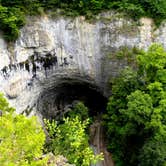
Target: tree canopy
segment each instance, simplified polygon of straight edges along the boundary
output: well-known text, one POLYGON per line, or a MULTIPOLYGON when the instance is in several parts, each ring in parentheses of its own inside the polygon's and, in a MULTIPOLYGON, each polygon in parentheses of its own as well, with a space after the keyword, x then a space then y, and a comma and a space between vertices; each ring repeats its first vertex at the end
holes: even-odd
POLYGON ((31 15, 42 14, 46 11, 54 11, 57 9, 61 9, 61 14, 69 16, 73 16, 84 15, 88 18, 94 18, 92 17, 102 11, 109 10, 113 10, 126 13, 126 16, 133 18, 135 20, 145 16, 153 18, 156 24, 159 25, 166 17, 166 0, 160 0, 159 1, 153 0, 140 0, 142 1, 136 0, 46 0, 41 1, 37 0, 0 0, 0 21, 1 29, 4 33, 5 39, 9 41, 17 39, 19 34, 19 30, 25 23, 25 15, 31 15))
POLYGON ((136 165, 145 166, 157 166, 166 164, 166 153, 165 155, 166 147, 166 114, 165 110, 166 102, 166 86, 165 81, 166 77, 165 73, 166 63, 166 53, 163 47, 157 44, 153 44, 147 51, 137 55, 137 71, 130 68, 127 68, 121 72, 120 76, 113 81, 112 91, 112 95, 109 100, 107 108, 107 112, 104 116, 105 121, 105 125, 107 129, 107 134, 109 141, 109 150, 113 153, 113 157, 115 160, 116 165, 123 166, 127 165, 132 166, 136 165))
POLYGON ((102 154, 95 155, 93 151, 89 146, 89 141, 88 143, 89 138, 87 133, 88 123, 89 125, 88 111, 87 107, 84 106, 83 103, 78 103, 74 108, 69 114, 67 118, 64 118, 62 122, 58 124, 54 121, 51 122, 47 120, 46 119, 47 129, 49 131, 49 135, 51 139, 50 143, 48 147, 49 151, 51 150, 55 155, 59 155, 57 154, 63 155, 68 159, 71 164, 75 164, 77 166, 89 166, 90 164, 94 164, 98 162, 100 160, 102 160, 102 154))
POLYGON ((47 163, 47 158, 40 159, 43 153, 43 146, 45 142, 45 134, 41 126, 35 117, 28 118, 22 115, 17 115, 14 113, 14 109, 10 107, 7 101, 3 96, 4 95, 0 94, 0 109, 2 112, 2 116, 0 116, 0 165, 7 166, 18 166, 22 165, 27 166, 42 166, 47 163))
POLYGON ((19 165, 28 166, 40 166, 49 165, 49 162, 53 164, 59 162, 60 158, 59 155, 65 156, 71 164, 75 164, 77 166, 81 165, 84 166, 88 166, 92 163, 96 163, 100 160, 102 160, 102 154, 94 155, 93 150, 89 146, 87 129, 89 123, 88 112, 87 106, 86 108, 82 102, 78 103, 74 108, 72 113, 71 113, 58 124, 53 120, 51 123, 49 120, 45 120, 47 131, 49 132, 49 136, 50 142, 45 142, 46 136, 42 127, 35 116, 28 118, 23 115, 19 115, 15 114, 14 108, 10 107, 7 101, 1 93, 0 95, 0 165, 7 166, 21 166, 19 165), (43 156, 44 153, 49 154, 47 153, 54 152, 54 155, 47 155, 43 156))

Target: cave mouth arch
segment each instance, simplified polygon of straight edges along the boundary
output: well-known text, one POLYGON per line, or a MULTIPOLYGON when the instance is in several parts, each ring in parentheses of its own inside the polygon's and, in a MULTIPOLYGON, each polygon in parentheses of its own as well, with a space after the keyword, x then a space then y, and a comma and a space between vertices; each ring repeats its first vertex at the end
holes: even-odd
POLYGON ((81 101, 88 107, 90 116, 96 116, 104 112, 106 108, 107 99, 103 94, 99 87, 91 83, 85 81, 75 80, 67 80, 65 81, 59 81, 59 83, 55 86, 50 88, 43 91, 38 100, 37 105, 37 109, 42 116, 43 118, 50 119, 54 119, 58 120, 63 117, 64 113, 66 112, 66 108, 70 107, 71 106, 78 101, 81 101))

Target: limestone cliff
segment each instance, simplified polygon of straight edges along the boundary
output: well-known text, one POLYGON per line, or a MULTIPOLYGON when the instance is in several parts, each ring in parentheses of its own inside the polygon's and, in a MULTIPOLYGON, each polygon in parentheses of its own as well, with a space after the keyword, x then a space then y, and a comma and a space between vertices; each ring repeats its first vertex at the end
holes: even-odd
POLYGON ((108 59, 107 55, 119 49, 121 46, 134 47, 134 46, 146 49, 153 42, 161 42, 166 49, 166 41, 165 36, 166 30, 166 26, 162 25, 159 29, 154 30, 153 20, 144 18, 137 22, 132 21, 124 18, 118 13, 109 12, 100 14, 93 23, 86 21, 84 17, 70 18, 59 17, 57 18, 52 18, 48 16, 36 17, 31 17, 27 18, 27 23, 21 30, 21 35, 15 43, 6 43, 1 36, 0 41, 0 91, 4 92, 9 99, 9 101, 17 110, 19 114, 24 110, 32 111, 36 114, 39 107, 40 100, 45 101, 45 105, 48 105, 47 109, 56 106, 52 106, 54 102, 49 103, 48 98, 52 100, 57 97, 55 89, 62 84, 68 83, 73 84, 83 83, 107 96, 109 94, 107 90, 107 81, 110 76, 116 76, 119 70, 125 66, 125 62, 118 61, 115 59, 108 59))

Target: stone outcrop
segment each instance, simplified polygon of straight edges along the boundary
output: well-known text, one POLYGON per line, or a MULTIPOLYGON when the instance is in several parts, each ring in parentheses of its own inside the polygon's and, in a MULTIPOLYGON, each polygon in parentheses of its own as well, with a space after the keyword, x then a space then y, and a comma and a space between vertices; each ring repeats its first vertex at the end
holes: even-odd
POLYGON ((130 47, 134 47, 134 46, 146 49, 153 42, 161 42, 166 49, 165 35, 166 31, 166 27, 164 24, 156 30, 154 30, 153 20, 145 18, 141 19, 140 22, 135 22, 124 18, 118 13, 109 12, 100 14, 93 23, 86 21, 84 17, 70 18, 59 17, 57 18, 52 18, 48 16, 36 17, 32 18, 32 17, 27 18, 27 24, 21 30, 21 35, 15 43, 9 44, 4 41, 2 37, 0 39, 0 90, 9 98, 9 102, 16 108, 18 113, 30 113, 38 114, 37 109, 41 99, 46 102, 50 95, 56 94, 55 88, 64 83, 75 84, 85 84, 106 96, 110 95, 109 94, 107 83, 110 76, 114 77, 118 74, 119 70, 125 67, 126 63, 112 58, 108 58, 108 54, 114 52, 123 46, 130 47))
MULTIPOLYGON (((76 166, 73 164, 69 164, 67 160, 64 156, 58 155, 60 156, 56 156, 51 153, 50 153, 46 155, 48 158, 48 160, 47 165, 50 166, 76 166)), ((45 157, 44 155, 43 157, 45 157)))

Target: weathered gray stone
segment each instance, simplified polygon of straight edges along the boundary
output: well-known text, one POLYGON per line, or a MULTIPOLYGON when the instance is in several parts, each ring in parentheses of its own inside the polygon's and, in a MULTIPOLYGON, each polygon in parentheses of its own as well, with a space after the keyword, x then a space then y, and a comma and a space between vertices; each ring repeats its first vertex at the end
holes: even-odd
POLYGON ((84 17, 78 17, 74 19, 61 17, 54 19, 47 16, 35 18, 27 18, 28 22, 21 30, 21 35, 11 48, 1 37, 0 41, 0 91, 4 92, 9 98, 10 103, 14 106, 19 114, 28 107, 33 112, 30 114, 39 114, 36 112, 38 99, 47 91, 55 88, 63 82, 70 82, 70 78, 74 82, 83 82, 89 85, 93 85, 106 96, 109 95, 107 85, 108 80, 110 76, 115 77, 121 68, 125 67, 126 63, 115 59, 108 59, 108 54, 117 50, 122 46, 132 47, 135 46, 147 49, 153 41, 162 43, 166 49, 165 37, 166 33, 166 27, 164 24, 158 29, 154 31, 153 23, 151 19, 144 18, 140 20, 141 25, 137 27, 137 23, 123 18, 117 13, 110 12, 106 13, 103 13, 99 15, 94 23, 87 22, 84 17), (47 57, 52 57, 54 60, 54 64, 48 67, 47 57), (9 64, 14 65, 10 69, 9 64), (44 61, 39 61, 38 59, 42 60, 44 61))

